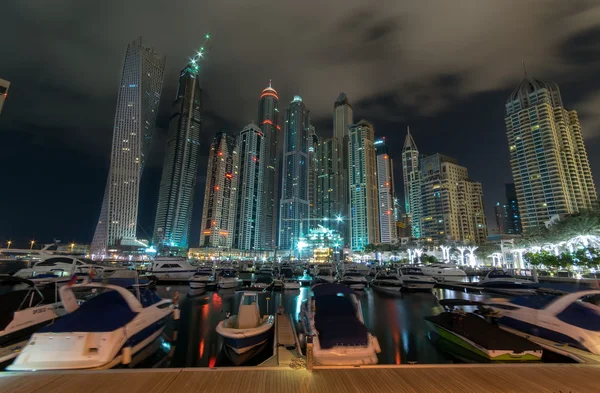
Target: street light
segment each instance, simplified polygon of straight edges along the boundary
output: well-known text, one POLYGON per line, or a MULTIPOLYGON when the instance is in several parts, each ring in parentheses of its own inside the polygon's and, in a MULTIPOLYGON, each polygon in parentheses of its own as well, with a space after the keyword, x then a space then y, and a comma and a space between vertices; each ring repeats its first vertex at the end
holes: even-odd
POLYGON ((336 221, 338 222, 342 222, 343 220, 344 219, 340 216, 336 216, 336 221))
POLYGON ((32 249, 34 244, 35 244, 35 240, 31 240, 30 243, 30 251, 32 249))
POLYGON ((10 241, 9 239, 7 242, 7 249, 9 249, 12 243, 11 239, 10 241))
POLYGON ((75 244, 75 243, 71 243, 70 246, 70 250, 72 254, 75 244))

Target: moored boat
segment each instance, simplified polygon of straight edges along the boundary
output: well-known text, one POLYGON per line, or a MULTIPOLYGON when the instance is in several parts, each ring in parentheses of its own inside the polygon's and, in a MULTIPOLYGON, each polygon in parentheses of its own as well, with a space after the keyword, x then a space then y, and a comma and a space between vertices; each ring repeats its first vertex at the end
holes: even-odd
POLYGON ((518 278, 502 270, 494 269, 488 272, 484 279, 475 284, 476 287, 483 289, 499 290, 508 293, 518 294, 519 293, 530 293, 539 288, 539 284, 530 280, 518 278))
POLYGON ((408 290, 420 290, 429 291, 433 289, 437 281, 434 278, 424 275, 420 268, 412 267, 404 267, 399 269, 398 268, 399 278, 403 287, 408 290))
POLYGON ((368 283, 364 275, 357 270, 348 270, 340 277, 339 281, 343 284, 348 286, 353 289, 358 290, 362 290, 366 287, 368 283))
POLYGON ((373 280, 371 281, 370 286, 374 291, 385 294, 392 295, 398 295, 402 293, 402 282, 396 274, 383 272, 377 274, 373 280))
POLYGON ((243 281, 237 276, 237 272, 232 269, 223 269, 218 273, 217 280, 217 285, 219 289, 229 289, 241 287, 243 285, 243 281))
POLYGON ((434 278, 438 281, 462 281, 465 279, 466 275, 465 271, 461 269, 454 265, 447 263, 434 263, 436 264, 425 265, 420 267, 423 274, 434 278))
POLYGON ((161 257, 163 256, 157 258, 153 261, 151 269, 148 273, 155 276, 159 281, 166 282, 183 282, 188 281, 197 270, 198 269, 190 264, 187 259, 179 257, 161 257))
POLYGON ((188 280, 189 282, 190 289, 206 289, 207 285, 214 282, 215 280, 213 273, 211 269, 201 268, 188 280))

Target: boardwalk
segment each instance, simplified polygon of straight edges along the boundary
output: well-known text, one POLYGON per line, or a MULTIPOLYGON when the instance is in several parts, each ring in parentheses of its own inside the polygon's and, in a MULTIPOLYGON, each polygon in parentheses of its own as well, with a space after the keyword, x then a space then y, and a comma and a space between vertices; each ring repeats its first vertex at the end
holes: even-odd
POLYGON ((418 392, 437 393, 525 392, 529 393, 550 392, 577 393, 598 392, 600 384, 600 367, 584 365, 539 365, 471 365, 449 366, 418 366, 334 369, 319 369, 312 372, 304 370, 252 368, 222 369, 187 369, 113 370, 100 372, 58 373, 30 373, 24 374, 0 373, 0 392, 23 393, 27 392, 52 393, 68 392, 119 393, 181 393, 204 392, 233 393, 271 393, 306 392, 335 393, 383 393, 418 392))

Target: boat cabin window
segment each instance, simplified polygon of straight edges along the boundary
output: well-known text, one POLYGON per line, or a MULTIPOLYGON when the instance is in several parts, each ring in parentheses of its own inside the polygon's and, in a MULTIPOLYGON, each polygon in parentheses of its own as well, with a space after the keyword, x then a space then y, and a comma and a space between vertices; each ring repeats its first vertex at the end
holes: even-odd
POLYGON ((402 268, 401 270, 402 274, 409 275, 419 275, 423 276, 424 275, 420 269, 402 268))

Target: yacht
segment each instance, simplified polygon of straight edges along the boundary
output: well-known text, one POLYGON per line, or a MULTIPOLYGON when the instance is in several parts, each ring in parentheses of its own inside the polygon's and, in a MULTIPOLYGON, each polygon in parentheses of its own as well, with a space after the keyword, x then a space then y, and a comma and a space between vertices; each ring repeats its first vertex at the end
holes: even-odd
POLYGON ((5 364, 16 357, 20 349, 24 346, 31 335, 42 327, 53 322, 53 321, 66 313, 59 299, 55 284, 37 287, 33 281, 17 277, 1 275, 0 280, 0 325, 0 365, 5 364))
POLYGON ((266 263, 263 263, 258 271, 259 276, 260 275, 263 274, 273 274, 273 265, 269 263, 265 262, 266 263))
POLYGON ((370 334, 365 326, 360 304, 353 290, 341 284, 318 284, 312 287, 308 300, 303 305, 301 311, 302 323, 305 334, 313 336, 313 356, 315 363, 319 365, 352 366, 371 364, 376 364, 378 360, 377 354, 381 351, 376 337, 370 334))
POLYGON ((358 290, 362 290, 366 287, 368 283, 364 275, 357 270, 347 270, 341 277, 339 281, 343 284, 348 286, 353 289, 358 290))
POLYGON ((193 276, 188 280, 189 282, 190 289, 203 289, 207 287, 207 285, 214 282, 215 278, 213 274, 212 269, 206 268, 199 268, 197 272, 193 274, 193 276))
POLYGON ((452 264, 440 263, 434 263, 436 264, 425 265, 421 267, 422 273, 427 276, 430 276, 434 278, 438 281, 462 281, 466 278, 466 273, 461 269, 452 264))
POLYGON ((396 274, 391 273, 379 272, 370 283, 370 287, 375 291, 381 293, 388 294, 397 295, 401 294, 402 290, 402 282, 396 274))
POLYGON ((43 285, 52 283, 63 284, 68 283, 74 274, 83 275, 89 275, 92 270, 94 275, 98 278, 102 278, 106 275, 113 273, 117 270, 123 270, 123 268, 117 267, 109 267, 97 264, 90 260, 71 256, 52 256, 44 260, 36 263, 30 268, 22 269, 16 272, 14 276, 29 279, 37 285, 43 285))
POLYGON ((223 269, 218 273, 217 280, 217 285, 219 289, 229 289, 241 287, 243 284, 243 280, 239 279, 235 270, 231 269, 223 269))
POLYGON ((515 293, 524 292, 522 293, 534 292, 540 285, 530 280, 518 278, 502 270, 494 269, 489 271, 483 280, 475 284, 476 287, 484 289, 489 289, 500 290, 506 292, 511 292, 515 293))
POLYGON ((255 270, 255 266, 253 262, 251 261, 242 261, 244 262, 240 262, 240 269, 239 269, 241 273, 253 273, 255 270))
MULTIPOLYGON (((498 323, 502 326, 532 336, 532 340, 537 337, 559 344, 564 344, 600 356, 600 290, 589 290, 561 295, 546 294, 518 296, 512 299, 504 301, 497 299, 486 304, 501 314, 498 323)), ((556 351, 560 346, 554 346, 549 350, 556 351)))
POLYGON ((402 283, 403 287, 410 290, 432 290, 436 284, 436 280, 434 278, 423 275, 422 269, 414 267, 403 267, 398 270, 399 278, 402 283))
POLYGON ((191 265, 186 258, 178 257, 156 257, 153 262, 151 269, 148 273, 155 276, 160 281, 180 282, 189 280, 196 272, 197 268, 191 265))
POLYGON ((315 268, 315 279, 318 281, 324 281, 328 283, 332 283, 335 281, 335 277, 333 271, 333 266, 330 264, 322 264, 320 265, 316 265, 315 268))
POLYGON ((258 275, 252 285, 255 289, 265 289, 273 285, 274 280, 272 276, 269 272, 268 274, 258 274, 258 275))
POLYGON ((283 281, 283 288, 286 290, 295 290, 300 289, 301 286, 299 281, 295 279, 291 278, 284 278, 283 281))
POLYGON ((224 344, 229 347, 237 354, 243 354, 260 345, 267 341, 274 325, 274 315, 266 315, 261 317, 258 302, 258 294, 255 292, 243 292, 237 314, 229 317, 218 324, 215 331, 224 338, 224 344))
POLYGON ((160 299, 155 293, 147 289, 142 292, 138 286, 135 295, 128 289, 115 285, 96 283, 64 285, 59 290, 61 301, 68 314, 35 333, 8 369, 15 371, 86 369, 104 369, 131 362, 131 356, 142 350, 156 339, 162 332, 175 307, 172 301, 160 299), (86 301, 80 301, 83 296, 86 301))

